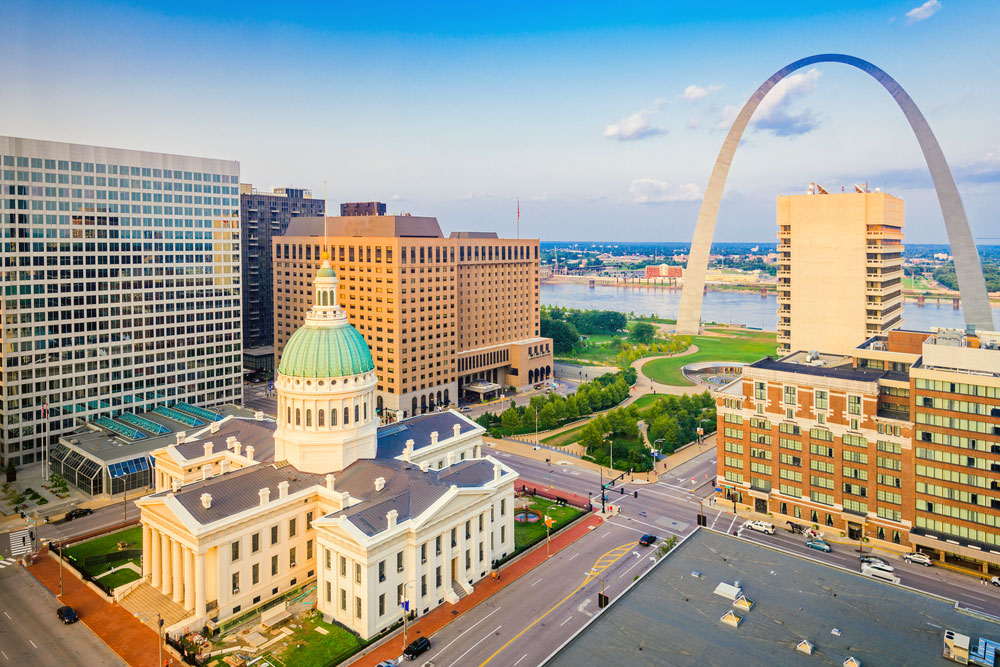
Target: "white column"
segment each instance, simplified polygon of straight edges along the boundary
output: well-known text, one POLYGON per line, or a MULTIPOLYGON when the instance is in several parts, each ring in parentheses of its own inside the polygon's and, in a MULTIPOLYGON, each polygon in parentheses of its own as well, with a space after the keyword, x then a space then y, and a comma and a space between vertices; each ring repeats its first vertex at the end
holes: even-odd
POLYGON ((206 594, 205 571, 205 555, 202 553, 195 553, 194 571, 195 589, 194 600, 194 612, 196 617, 203 618, 206 614, 206 594))
POLYGON ((183 606, 190 611, 194 609, 194 562, 192 550, 185 548, 183 552, 184 586, 183 606))
POLYGON ((155 588, 159 588, 161 584, 161 573, 162 565, 161 560, 160 537, 160 531, 154 528, 150 528, 150 534, 149 548, 151 556, 151 585, 155 588))
POLYGON ((172 540, 172 554, 171 558, 172 570, 172 581, 173 585, 172 598, 174 602, 179 603, 183 600, 183 579, 181 549, 180 543, 176 540, 172 540))
POLYGON ((171 539, 165 533, 161 537, 161 549, 162 553, 161 560, 161 568, 162 574, 160 590, 164 595, 172 595, 172 576, 171 553, 170 545, 171 539))
POLYGON ((152 530, 149 525, 143 524, 142 529, 142 543, 143 547, 142 562, 142 575, 144 580, 150 576, 152 568, 151 555, 153 550, 151 546, 152 535, 152 530))

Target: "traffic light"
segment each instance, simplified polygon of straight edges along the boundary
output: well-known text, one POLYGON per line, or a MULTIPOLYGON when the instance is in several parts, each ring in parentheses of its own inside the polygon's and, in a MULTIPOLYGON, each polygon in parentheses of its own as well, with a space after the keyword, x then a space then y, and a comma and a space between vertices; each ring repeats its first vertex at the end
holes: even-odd
POLYGON ((633 497, 637 499, 638 497, 638 495, 637 490, 634 490, 633 493, 633 497))
POLYGON ((607 595, 600 593, 598 595, 598 600, 599 608, 603 608, 608 605, 609 599, 607 595))
POLYGON ((707 526, 707 519, 705 515, 703 514, 698 514, 697 517, 697 525, 702 526, 707 526))

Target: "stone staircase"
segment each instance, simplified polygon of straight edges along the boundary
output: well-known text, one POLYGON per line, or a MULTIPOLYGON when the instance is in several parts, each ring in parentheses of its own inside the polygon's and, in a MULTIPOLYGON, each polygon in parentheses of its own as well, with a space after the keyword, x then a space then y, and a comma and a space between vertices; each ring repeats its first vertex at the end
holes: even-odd
POLYGON ((168 628, 192 614, 181 605, 177 603, 147 582, 143 582, 127 595, 118 603, 132 614, 142 616, 146 624, 156 632, 157 612, 164 619, 164 628, 168 628))

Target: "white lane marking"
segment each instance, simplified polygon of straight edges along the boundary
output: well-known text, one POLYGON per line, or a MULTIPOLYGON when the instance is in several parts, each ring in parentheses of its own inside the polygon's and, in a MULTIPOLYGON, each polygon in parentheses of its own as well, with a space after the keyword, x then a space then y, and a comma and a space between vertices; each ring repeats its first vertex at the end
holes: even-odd
POLYGON ((2 654, 4 658, 4 659, 9 661, 10 659, 4 651, 0 650, 0 654, 2 654))
POLYGON ((5 611, 4 610, 4 615, 10 620, 12 620, 9 614, 5 611))
POLYGON ((729 527, 726 532, 729 533, 732 531, 732 527, 735 523, 738 517, 735 513, 732 521, 729 527))
POLYGON ((581 552, 577 552, 567 560, 571 560, 578 556, 580 553, 581 552))
POLYGON ((497 633, 502 627, 502 625, 496 628, 495 630, 488 633, 480 640, 474 644, 465 652, 458 657, 449 667, 453 667, 458 664, 462 659, 466 655, 470 652, 477 646, 484 641, 488 639, 497 633))
POLYGON ((528 654, 524 654, 519 660, 514 663, 513 667, 516 667, 527 655, 528 654))
POLYGON ((571 620, 573 616, 569 616, 560 624, 560 628, 561 627, 571 620))
POLYGON ((628 518, 628 520, 637 523, 645 525, 660 531, 664 531, 672 535, 676 534, 663 528, 663 527, 653 524, 636 519, 632 518, 628 518))
POLYGON ((966 593, 965 596, 971 598, 985 602, 990 602, 990 600, 986 599, 966 593))
POLYGON ((531 583, 531 587, 533 587, 539 583, 544 579, 542 578, 541 578, 535 582, 532 585, 531 583))
POLYGON ((30 639, 29 638, 29 643, 36 649, 38 648, 36 644, 30 639))
POLYGON ((440 650, 439 654, 443 652, 463 636, 472 630, 475 626, 484 621, 490 616, 496 612, 500 611, 501 607, 497 607, 497 608, 471 626, 464 632, 460 634, 454 639, 446 645, 440 650))
POLYGON ((645 561, 641 558, 636 561, 636 563, 631 566, 620 575, 619 574, 619 579, 627 574, 633 569, 639 565, 643 564, 645 561))

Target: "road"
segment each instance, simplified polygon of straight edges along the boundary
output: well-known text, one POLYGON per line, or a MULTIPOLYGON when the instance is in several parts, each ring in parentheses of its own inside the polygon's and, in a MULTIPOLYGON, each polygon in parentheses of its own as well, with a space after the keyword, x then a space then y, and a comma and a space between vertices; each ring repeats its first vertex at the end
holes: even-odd
MULTIPOLYGON (((132 500, 127 502, 127 509, 123 509, 122 503, 118 503, 94 510, 93 514, 69 521, 61 520, 37 526, 35 539, 36 547, 40 547, 42 543, 48 541, 63 540, 121 523, 127 519, 134 520, 139 518, 139 511, 132 500)), ((7 534, 2 534, 0 538, 0 556, 5 557, 11 555, 11 542, 7 534)), ((18 528, 13 533, 22 529, 18 528)))
MULTIPOLYGON (((902 585, 957 601, 963 607, 1000 617, 1000 589, 993 586, 984 586, 971 577, 944 568, 907 563, 900 558, 878 550, 875 554, 888 560, 895 569, 894 574, 898 576, 902 585)), ((838 565, 857 572, 859 568, 857 544, 847 544, 831 543, 833 552, 824 553, 805 546, 805 541, 802 536, 793 534, 777 526, 778 530, 773 536, 747 530, 738 531, 741 538, 777 547, 799 555, 807 556, 826 563, 838 565)), ((707 511, 709 527, 716 523, 715 528, 724 532, 739 528, 745 521, 741 518, 734 522, 732 513, 719 510, 707 511)))
POLYGON ((43 587, 20 565, 12 565, 0 569, 0 657, 0 666, 43 665, 76 665, 99 666, 125 664, 95 635, 81 622, 65 625, 56 617, 56 610, 62 604, 43 587))
MULTIPOLYGON (((607 504, 622 508, 621 514, 611 517, 608 521, 434 635, 431 650, 419 658, 421 662, 429 661, 437 667, 454 667, 485 664, 522 667, 536 665, 588 621, 597 610, 597 595, 604 584, 606 594, 613 598, 650 567, 653 548, 639 546, 637 540, 646 532, 662 537, 687 535, 694 529, 701 499, 711 493, 713 487, 705 482, 705 475, 714 475, 715 450, 710 450, 675 470, 670 480, 648 485, 626 484, 622 494, 616 489, 608 494, 607 504), (595 568, 600 576, 588 574, 595 568)), ((552 486, 584 497, 591 491, 595 505, 600 505, 600 473, 576 465, 552 466, 552 486)), ((547 464, 488 448, 487 452, 518 471, 522 478, 545 485, 549 471, 547 464)))

